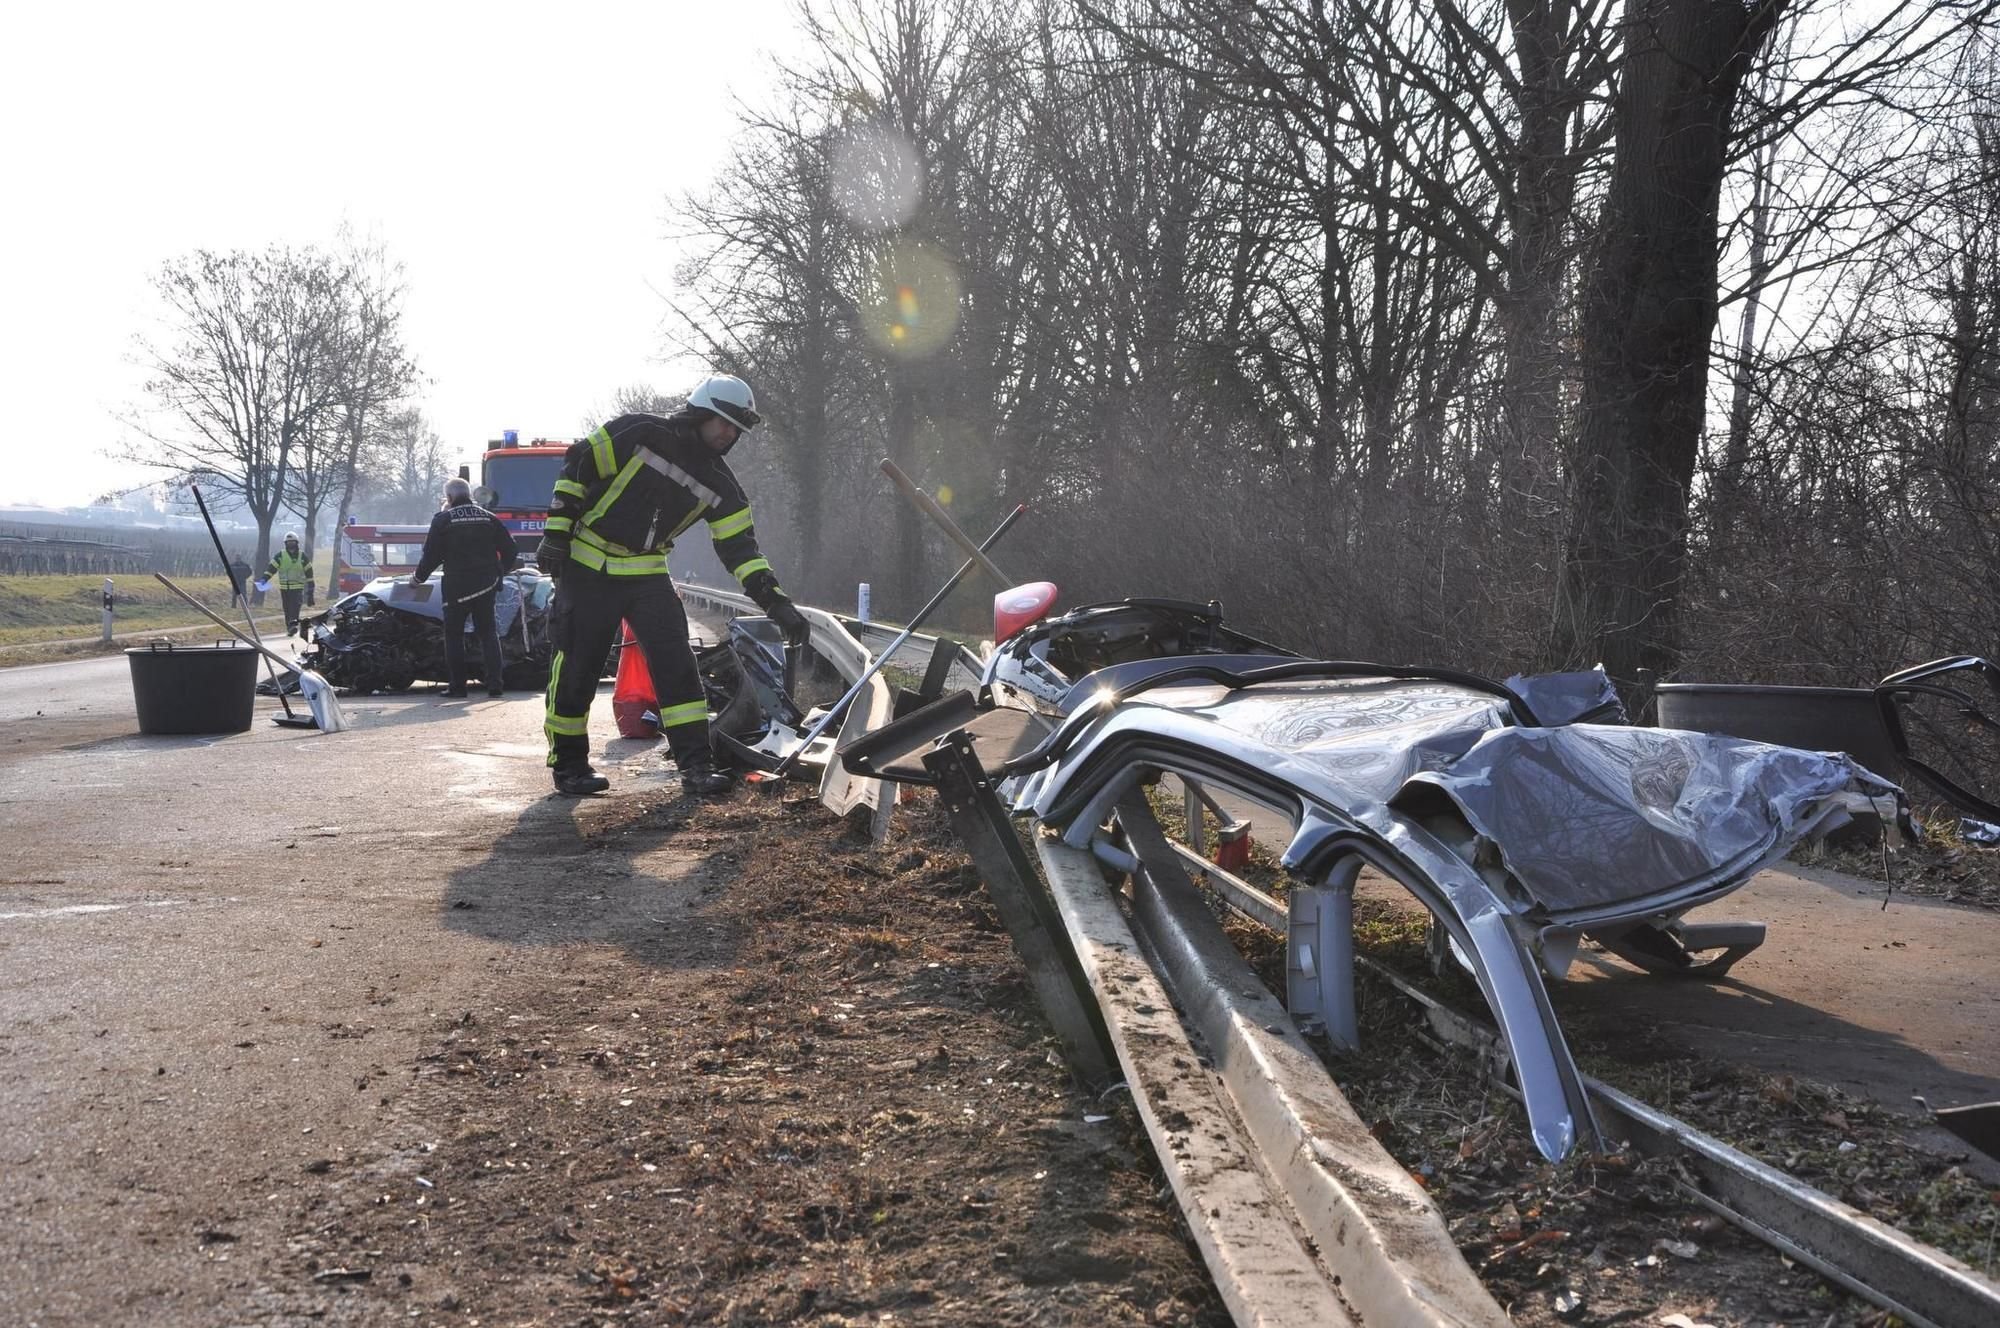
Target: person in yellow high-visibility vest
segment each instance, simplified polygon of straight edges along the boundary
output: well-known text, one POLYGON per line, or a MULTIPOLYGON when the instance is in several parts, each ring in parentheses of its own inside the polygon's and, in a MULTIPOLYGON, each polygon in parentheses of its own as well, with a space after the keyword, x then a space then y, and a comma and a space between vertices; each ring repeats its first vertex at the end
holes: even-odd
POLYGON ((280 590, 288 633, 297 633, 302 605, 311 605, 314 599, 313 572, 310 556, 301 552, 299 537, 295 532, 285 535, 283 547, 272 559, 263 579, 267 582, 275 580, 280 590))

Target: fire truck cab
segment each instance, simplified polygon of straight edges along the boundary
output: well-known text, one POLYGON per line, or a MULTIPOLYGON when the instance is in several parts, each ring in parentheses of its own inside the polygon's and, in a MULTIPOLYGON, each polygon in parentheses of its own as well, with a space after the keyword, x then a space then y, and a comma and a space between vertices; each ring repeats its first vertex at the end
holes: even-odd
MULTIPOLYGON (((480 482, 473 497, 500 518, 512 534, 524 560, 532 561, 539 547, 556 481, 559 477, 569 442, 540 438, 522 444, 517 431, 509 429, 500 439, 491 441, 481 457, 480 482)), ((461 467, 461 476, 469 479, 469 467, 461 467)))

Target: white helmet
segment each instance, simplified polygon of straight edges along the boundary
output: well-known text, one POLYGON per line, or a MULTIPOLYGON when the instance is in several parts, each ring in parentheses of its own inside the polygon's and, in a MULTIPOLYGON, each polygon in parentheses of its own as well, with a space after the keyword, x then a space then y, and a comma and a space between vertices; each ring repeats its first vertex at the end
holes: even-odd
POLYGON ((721 417, 746 432, 757 427, 762 418, 755 409, 755 400, 749 385, 741 379, 730 375, 716 375, 706 379, 695 388, 688 398, 688 406, 706 410, 721 417))

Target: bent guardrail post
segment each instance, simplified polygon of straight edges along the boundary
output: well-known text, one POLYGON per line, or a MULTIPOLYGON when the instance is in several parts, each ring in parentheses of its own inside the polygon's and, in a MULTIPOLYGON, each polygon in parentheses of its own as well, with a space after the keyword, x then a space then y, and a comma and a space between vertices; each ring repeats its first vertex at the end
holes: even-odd
POLYGON ((1105 1025, 1061 922, 965 733, 961 730, 945 737, 922 760, 936 782, 956 833, 967 848, 1028 971, 1029 980, 1047 1018, 1065 1044, 1078 1078, 1098 1090, 1116 1081, 1116 1061, 1105 1025))
POLYGON ((1191 1028, 1198 1034, 1250 1140, 1332 1276, 1331 1280, 1360 1323, 1434 1328, 1496 1327, 1509 1321, 1466 1262, 1439 1212, 1407 1170, 1381 1146, 1281 1007, 1225 935, 1168 844, 1142 794, 1130 791, 1118 804, 1117 817, 1141 863, 1133 888, 1133 922, 1191 1028))

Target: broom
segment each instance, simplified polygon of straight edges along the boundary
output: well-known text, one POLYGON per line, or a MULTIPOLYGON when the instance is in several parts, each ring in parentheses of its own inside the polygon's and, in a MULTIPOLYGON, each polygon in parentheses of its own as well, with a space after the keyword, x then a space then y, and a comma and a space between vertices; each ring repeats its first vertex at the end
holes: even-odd
MULTIPOLYGON (((219 558, 232 585, 232 600, 243 609, 246 624, 253 636, 259 635, 249 604, 247 589, 242 584, 224 550, 214 523, 208 512, 198 485, 190 484, 190 489, 210 534, 219 558)), ((295 715, 286 697, 284 688, 270 658, 267 654, 266 669, 284 712, 282 716, 273 716, 273 722, 284 727, 310 728, 314 726, 315 719, 295 715)))
POLYGON ((333 688, 321 675, 296 663, 285 659, 230 624, 172 581, 163 573, 155 572, 156 579, 185 602, 240 641, 258 651, 270 660, 296 670, 301 693, 311 712, 311 722, 324 732, 340 732, 350 727, 340 707, 333 688))

